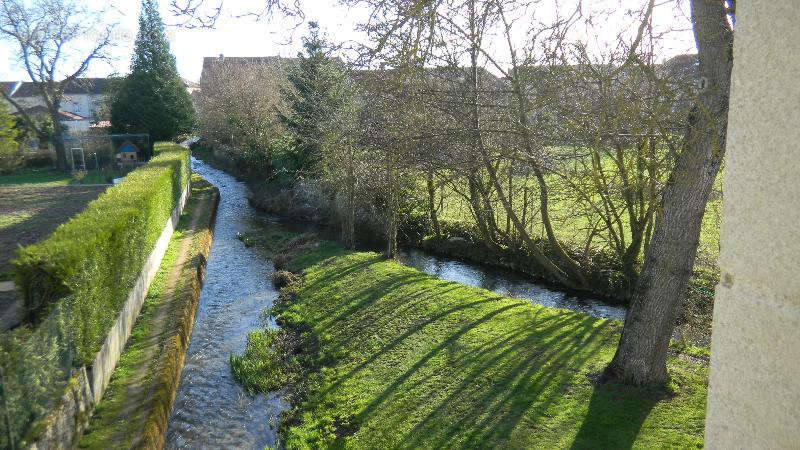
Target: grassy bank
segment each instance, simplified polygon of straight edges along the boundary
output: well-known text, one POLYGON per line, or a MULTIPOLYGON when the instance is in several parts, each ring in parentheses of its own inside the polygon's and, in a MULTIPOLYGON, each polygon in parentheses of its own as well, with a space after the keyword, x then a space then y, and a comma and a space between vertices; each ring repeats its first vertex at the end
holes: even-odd
POLYGON ((352 448, 445 447, 565 448, 693 447, 702 445, 708 368, 680 354, 668 360, 672 381, 665 389, 637 389, 613 385, 597 386, 590 380, 612 358, 622 325, 617 321, 597 319, 569 311, 546 308, 479 289, 437 279, 371 253, 348 252, 332 243, 308 244, 307 239, 300 250, 294 247, 288 268, 303 273, 302 280, 286 289, 273 311, 282 330, 254 332, 244 356, 231 358, 235 375, 253 390, 269 390, 287 386, 292 407, 282 426, 282 436, 288 448, 344 447, 352 448))
MULTIPOLYGON (((512 234, 510 239, 503 239, 498 249, 488 250, 477 227, 467 202, 449 183, 437 191, 438 215, 442 233, 438 237, 433 231, 428 217, 420 211, 402 219, 399 236, 402 245, 420 248, 440 255, 520 272, 556 289, 567 289, 552 278, 550 272, 543 268, 530 253, 528 246, 512 234)), ((614 304, 628 304, 629 280, 624 277, 621 263, 601 237, 596 235, 590 248, 586 248, 587 218, 575 212, 581 210, 574 195, 566 191, 553 193, 550 204, 556 235, 568 254, 577 261, 581 261, 591 287, 590 291, 572 292, 576 295, 587 295, 614 304)), ((697 258, 678 322, 680 336, 693 345, 709 347, 713 309, 714 288, 720 276, 716 263, 719 247, 719 226, 721 214, 721 196, 717 193, 710 199, 704 218, 697 258)), ((200 146, 192 151, 194 156, 247 181, 253 193, 251 206, 295 220, 327 220, 331 213, 318 205, 307 202, 302 194, 303 189, 295 190, 263 180, 263 176, 247 178, 247 170, 241 169, 235 160, 217 156, 207 147, 200 146)), ((383 239, 383 230, 375 224, 357 220, 356 235, 361 244, 371 248, 383 239)), ((529 231, 540 250, 554 259, 558 258, 547 241, 539 222, 530 219, 529 231)), ((490 205, 499 224, 506 224, 506 211, 495 198, 490 205)), ((420 179, 414 197, 424 196, 424 182, 420 179)), ((523 209, 521 195, 516 195, 513 202, 518 212, 523 209)), ((714 188, 721 192, 722 178, 720 174, 714 188)), ((424 205, 427 199, 418 199, 417 204, 424 205)), ((626 240, 630 239, 629 230, 624 229, 626 240)), ((532 193, 538 192, 531 185, 532 193)), ((554 188, 558 184, 553 178, 554 188)))
POLYGON ((191 194, 157 274, 152 283, 140 314, 103 398, 97 407, 88 428, 79 443, 80 448, 162 448, 166 425, 182 369, 186 348, 188 344, 200 291, 206 258, 211 244, 211 237, 218 193, 214 187, 197 175, 193 175, 191 194))

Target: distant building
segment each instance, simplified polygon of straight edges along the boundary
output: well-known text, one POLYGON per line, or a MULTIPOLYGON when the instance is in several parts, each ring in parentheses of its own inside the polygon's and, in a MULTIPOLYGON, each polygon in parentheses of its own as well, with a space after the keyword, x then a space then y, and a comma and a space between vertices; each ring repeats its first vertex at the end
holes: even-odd
MULTIPOLYGON (((123 79, 116 76, 108 78, 77 78, 66 86, 64 90, 64 95, 60 110, 60 121, 69 134, 81 134, 86 132, 111 127, 106 106, 114 84, 120 83, 123 79)), ((49 115, 41 95, 37 83, 17 81, 0 82, 0 86, 12 99, 23 107, 26 111, 38 116, 42 114, 49 115)), ((186 80, 182 80, 187 90, 191 94, 199 89, 199 84, 186 80)), ((9 103, 12 114, 19 114, 15 107, 9 103)))
MULTIPOLYGON (((69 134, 78 134, 88 131, 91 125, 100 120, 108 118, 103 116, 110 83, 120 78, 78 78, 64 87, 64 95, 60 110, 60 121, 69 134)), ((25 108, 27 112, 32 112, 36 115, 48 114, 44 101, 41 96, 37 83, 31 82, 11 81, 13 82, 0 82, 0 87, 16 102, 25 108)), ((20 114, 13 106, 9 104, 13 113, 20 114)))
POLYGON ((222 54, 216 57, 204 57, 199 86, 203 86, 203 80, 208 78, 215 69, 225 66, 237 66, 241 67, 252 66, 262 67, 274 71, 272 75, 283 78, 287 76, 288 70, 293 67, 299 62, 299 58, 288 58, 277 56, 253 57, 227 57, 222 54))

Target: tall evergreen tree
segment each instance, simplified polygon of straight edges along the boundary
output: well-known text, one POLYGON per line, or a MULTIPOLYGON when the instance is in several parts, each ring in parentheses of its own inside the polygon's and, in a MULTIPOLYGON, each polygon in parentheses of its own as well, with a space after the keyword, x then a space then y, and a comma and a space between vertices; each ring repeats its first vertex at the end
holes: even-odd
POLYGON ((303 38, 304 52, 298 54, 299 64, 287 75, 292 88, 284 90, 284 96, 288 106, 288 114, 280 114, 279 118, 289 131, 294 139, 293 151, 295 170, 302 173, 314 172, 321 156, 326 135, 326 128, 336 121, 336 117, 348 102, 352 101, 345 88, 347 74, 336 60, 329 57, 329 45, 320 35, 318 25, 312 21, 309 25, 309 35, 303 38))
POLYGON ((149 133, 151 141, 171 139, 178 134, 190 132, 195 122, 195 114, 191 99, 183 83, 178 74, 174 57, 170 51, 162 20, 159 14, 156 0, 142 0, 138 34, 136 39, 130 74, 126 77, 112 103, 111 110, 112 128, 114 132, 138 133, 149 133))

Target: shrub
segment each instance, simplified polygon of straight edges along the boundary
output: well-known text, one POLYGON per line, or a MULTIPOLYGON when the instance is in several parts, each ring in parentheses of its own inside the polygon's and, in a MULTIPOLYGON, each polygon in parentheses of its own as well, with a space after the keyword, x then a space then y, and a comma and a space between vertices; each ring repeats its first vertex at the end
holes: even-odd
POLYGON ((273 257, 273 264, 276 271, 286 270, 288 266, 289 258, 286 254, 279 254, 273 257))
POLYGON ((57 304, 68 304, 70 313, 65 319, 76 357, 76 367, 90 362, 102 344, 108 330, 114 322, 175 205, 187 183, 189 172, 187 151, 175 145, 162 145, 156 150, 160 153, 144 166, 130 173, 119 185, 112 187, 71 220, 59 227, 48 239, 20 250, 18 258, 14 261, 16 280, 23 293, 26 322, 34 326, 44 320, 57 304))
POLYGON ((48 151, 31 156, 25 157, 24 162, 25 167, 34 168, 47 168, 51 167, 55 164, 54 159, 54 154, 48 151))
POLYGON ((287 286, 294 284, 297 280, 294 274, 290 272, 283 270, 279 270, 272 273, 272 280, 273 284, 276 289, 281 289, 287 286))

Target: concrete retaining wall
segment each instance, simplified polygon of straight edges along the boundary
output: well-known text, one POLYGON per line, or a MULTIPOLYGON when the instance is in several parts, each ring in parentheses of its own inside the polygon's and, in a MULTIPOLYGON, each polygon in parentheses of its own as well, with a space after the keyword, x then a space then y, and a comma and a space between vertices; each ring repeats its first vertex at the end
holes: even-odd
POLYGON ((187 186, 181 195, 179 203, 173 210, 141 271, 136 283, 129 293, 124 305, 117 320, 110 330, 103 345, 97 354, 91 366, 76 370, 61 400, 48 416, 37 425, 33 433, 37 438, 28 448, 35 449, 72 448, 86 426, 96 405, 101 399, 141 309, 149 287, 158 270, 172 235, 188 198, 190 187, 188 179, 187 186))

